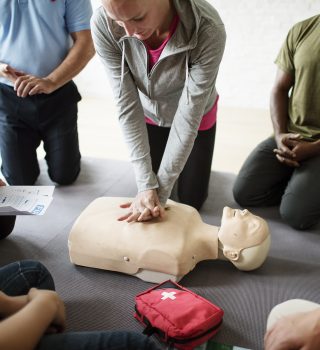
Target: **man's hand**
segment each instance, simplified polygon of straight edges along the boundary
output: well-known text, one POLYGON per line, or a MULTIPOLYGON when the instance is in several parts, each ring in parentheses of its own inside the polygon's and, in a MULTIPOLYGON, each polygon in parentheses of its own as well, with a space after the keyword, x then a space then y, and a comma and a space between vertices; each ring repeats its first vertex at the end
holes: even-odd
POLYGON ((281 318, 265 335, 264 342, 266 350, 320 350, 320 309, 311 311, 292 315, 281 318))
POLYGON ((294 149, 298 144, 300 142, 301 136, 300 134, 286 133, 280 133, 275 135, 275 140, 277 144, 277 148, 273 150, 275 154, 275 155, 279 161, 280 162, 292 167, 297 167, 300 165, 297 158, 296 159, 296 154, 294 151, 294 149))
POLYGON ((307 159, 311 158, 315 156, 320 155, 320 147, 319 142, 315 141, 313 142, 303 141, 305 140, 300 140, 295 146, 292 150, 295 154, 296 156, 296 160, 300 162, 307 159))
POLYGON ((42 78, 31 75, 25 75, 18 77, 15 81, 14 85, 14 89, 19 97, 26 97, 29 95, 41 94, 41 93, 45 94, 49 94, 56 90, 57 88, 56 84, 51 80, 47 78, 42 78))
POLYGON ((119 222, 125 220, 128 222, 140 221, 139 222, 152 220, 150 219, 159 217, 162 218, 164 217, 164 209, 160 203, 156 189, 151 189, 153 190, 148 190, 138 193, 132 203, 125 203, 119 206, 122 208, 129 208, 129 212, 126 214, 118 218, 119 222))
POLYGON ((0 188, 2 186, 6 186, 6 184, 1 178, 0 180, 0 188))
POLYGON ((63 332, 66 327, 66 318, 65 307, 63 302, 55 291, 47 290, 40 290, 35 288, 31 288, 28 294, 28 298, 29 302, 36 300, 43 300, 48 307, 48 308, 53 307, 53 316, 50 327, 48 328, 47 333, 52 333, 63 332))
POLYGON ((13 82, 14 83, 18 77, 22 76, 26 73, 24 73, 15 69, 9 65, 7 64, 1 63, 0 66, 0 76, 1 76, 13 82))

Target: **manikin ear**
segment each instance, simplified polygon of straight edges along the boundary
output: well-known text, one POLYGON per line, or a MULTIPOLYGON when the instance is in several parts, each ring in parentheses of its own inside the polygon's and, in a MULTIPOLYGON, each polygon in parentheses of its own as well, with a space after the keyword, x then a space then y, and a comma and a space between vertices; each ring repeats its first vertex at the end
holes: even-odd
POLYGON ((270 236, 266 236, 268 237, 259 245, 243 249, 240 251, 233 249, 228 249, 228 247, 224 247, 222 248, 224 256, 228 260, 240 270, 244 271, 248 271, 253 270, 258 268, 262 265, 266 258, 268 254, 270 246, 270 236))

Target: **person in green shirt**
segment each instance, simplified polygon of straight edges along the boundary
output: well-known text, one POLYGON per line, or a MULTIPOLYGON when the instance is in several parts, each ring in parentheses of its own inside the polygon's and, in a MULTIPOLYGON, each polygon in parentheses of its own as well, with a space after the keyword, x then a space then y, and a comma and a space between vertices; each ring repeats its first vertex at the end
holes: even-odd
POLYGON ((293 227, 301 230, 306 229, 316 224, 320 218, 320 182, 318 178, 320 171, 320 32, 320 15, 317 15, 296 24, 291 28, 275 62, 278 68, 274 86, 271 93, 270 112, 274 131, 274 135, 258 145, 249 156, 243 165, 234 184, 233 192, 235 200, 243 207, 280 205, 280 213, 283 220, 293 227))

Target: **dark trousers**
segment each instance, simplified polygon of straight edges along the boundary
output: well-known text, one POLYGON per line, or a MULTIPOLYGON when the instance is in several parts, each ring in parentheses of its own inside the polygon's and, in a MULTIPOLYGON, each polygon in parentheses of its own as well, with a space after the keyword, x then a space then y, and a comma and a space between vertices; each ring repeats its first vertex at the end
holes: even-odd
POLYGON ((8 236, 12 231, 14 227, 16 219, 16 216, 0 216, 0 240, 8 236))
MULTIPOLYGON (((48 335, 44 335, 35 350, 128 350, 157 350, 156 346, 149 338, 138 333, 123 331, 98 331, 94 332, 70 332, 48 335)), ((40 289, 45 289, 54 290, 55 288, 53 279, 48 270, 40 262, 29 260, 25 260, 6 265, 0 268, 0 290, 11 296, 25 295, 33 287, 40 289)))
POLYGON ((77 125, 77 104, 81 97, 74 83, 70 82, 49 95, 41 94, 22 98, 17 96, 13 88, 4 84, 0 84, 0 146, 2 161, 1 170, 9 185, 34 185, 40 172, 36 151, 42 140, 47 159, 48 173, 52 181, 62 185, 71 184, 77 177, 80 170, 80 156, 77 125))
MULTIPOLYGON (((194 145, 184 168, 177 181, 177 192, 178 198, 181 203, 187 204, 199 210, 208 196, 208 189, 211 171, 211 166, 214 148, 216 125, 211 128, 203 131, 199 131, 194 143, 194 145)), ((149 140, 153 171, 157 173, 163 156, 170 131, 170 128, 165 128, 147 124, 148 136, 149 140)))
POLYGON ((282 217, 288 224, 297 229, 306 229, 316 224, 320 218, 320 183, 319 179, 320 169, 320 156, 315 157, 301 162, 300 167, 296 168, 290 167, 279 162, 273 153, 273 149, 277 147, 274 138, 272 137, 259 144, 249 156, 243 165, 237 177, 233 190, 235 200, 243 207, 266 206, 273 206, 280 205, 280 213, 282 217))

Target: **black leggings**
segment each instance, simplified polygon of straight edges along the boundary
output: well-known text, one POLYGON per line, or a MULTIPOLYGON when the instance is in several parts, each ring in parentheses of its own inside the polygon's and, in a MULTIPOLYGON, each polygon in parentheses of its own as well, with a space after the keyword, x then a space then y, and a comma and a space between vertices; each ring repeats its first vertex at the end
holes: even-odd
MULTIPOLYGON (((177 181, 177 193, 179 201, 182 203, 190 205, 199 210, 208 196, 208 188, 211 171, 211 166, 214 148, 216 124, 212 128, 203 131, 199 131, 188 159, 177 181)), ((153 170, 156 174, 160 166, 170 132, 170 128, 161 127, 147 124, 147 126, 153 170)))

